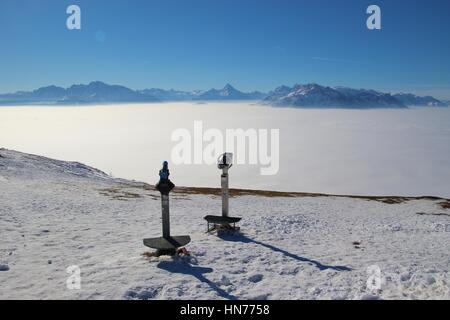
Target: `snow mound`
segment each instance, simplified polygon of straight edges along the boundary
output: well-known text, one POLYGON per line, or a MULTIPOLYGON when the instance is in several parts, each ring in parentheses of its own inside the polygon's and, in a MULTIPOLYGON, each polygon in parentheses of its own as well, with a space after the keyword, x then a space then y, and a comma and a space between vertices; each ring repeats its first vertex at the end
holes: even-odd
POLYGON ((99 170, 77 162, 60 161, 40 156, 22 153, 5 149, 0 149, 0 168, 6 169, 5 176, 0 176, 0 181, 6 181, 7 176, 20 176, 32 179, 40 177, 60 177, 65 175, 72 176, 95 179, 111 179, 111 177, 105 173, 99 170))

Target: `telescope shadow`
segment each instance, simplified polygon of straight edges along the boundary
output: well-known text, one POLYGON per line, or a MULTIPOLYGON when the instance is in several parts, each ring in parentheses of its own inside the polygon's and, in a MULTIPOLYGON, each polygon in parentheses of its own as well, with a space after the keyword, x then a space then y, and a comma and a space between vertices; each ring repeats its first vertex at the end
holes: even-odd
POLYGON ((281 253, 288 257, 301 262, 305 262, 316 267, 322 271, 330 269, 340 272, 345 271, 352 271, 353 269, 349 267, 345 266, 337 266, 327 265, 315 260, 300 256, 277 247, 270 244, 265 243, 250 238, 240 233, 231 234, 227 233, 219 234, 218 233, 218 237, 225 241, 247 243, 253 243, 267 248, 275 252, 281 253))
POLYGON ((218 295, 225 299, 232 300, 237 300, 237 297, 230 294, 221 288, 216 284, 210 280, 205 277, 204 274, 211 273, 215 270, 209 267, 204 267, 196 266, 184 261, 172 260, 174 261, 162 261, 156 266, 159 268, 168 272, 175 274, 183 274, 192 276, 197 279, 201 282, 205 283, 210 286, 210 288, 217 292, 218 295))

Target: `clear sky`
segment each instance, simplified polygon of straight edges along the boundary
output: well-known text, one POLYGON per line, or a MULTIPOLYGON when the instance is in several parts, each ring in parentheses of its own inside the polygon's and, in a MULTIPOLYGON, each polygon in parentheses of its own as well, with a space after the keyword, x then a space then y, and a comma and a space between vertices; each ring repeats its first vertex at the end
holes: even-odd
POLYGON ((314 82, 333 86, 338 85, 394 91, 406 90, 418 93, 430 93, 442 98, 450 98, 450 0, 390 0, 386 1, 346 0, 288 0, 80 0, 0 0, 0 93, 31 89, 51 84, 62 86, 98 80, 113 84, 121 84, 137 89, 156 87, 188 90, 220 87, 229 82, 241 90, 270 90, 279 85, 314 82), (366 26, 366 9, 371 4, 378 4, 382 11, 382 30, 369 31, 366 26), (81 6, 82 30, 67 30, 66 25, 66 9, 71 3, 81 6))

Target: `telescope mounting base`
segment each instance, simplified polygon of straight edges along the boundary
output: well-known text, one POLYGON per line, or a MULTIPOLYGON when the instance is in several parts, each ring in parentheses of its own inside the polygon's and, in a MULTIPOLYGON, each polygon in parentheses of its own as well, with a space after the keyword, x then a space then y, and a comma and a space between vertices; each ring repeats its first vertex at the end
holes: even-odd
POLYGON ((158 256, 164 255, 168 255, 172 256, 177 254, 179 248, 183 247, 188 244, 191 240, 189 236, 175 236, 173 237, 164 237, 152 238, 144 239, 143 242, 145 246, 152 248, 157 250, 155 255, 158 256))

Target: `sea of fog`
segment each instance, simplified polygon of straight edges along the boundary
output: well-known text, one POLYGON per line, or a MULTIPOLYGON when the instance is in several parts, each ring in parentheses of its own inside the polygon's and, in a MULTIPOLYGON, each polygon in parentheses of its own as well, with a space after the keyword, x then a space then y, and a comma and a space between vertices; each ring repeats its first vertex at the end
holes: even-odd
MULTIPOLYGON (((215 128, 225 133, 225 129, 279 129, 279 172, 275 175, 261 176, 260 165, 235 165, 230 171, 230 187, 257 189, 367 195, 426 195, 450 197, 450 108, 418 108, 402 110, 387 109, 379 110, 300 109, 274 108, 248 103, 163 103, 101 106, 51 107, 38 106, 22 107, 0 107, 0 147, 65 160, 82 162, 118 177, 156 183, 162 160, 171 161, 171 153, 177 142, 170 139, 174 130, 184 128, 193 133, 195 121, 202 121, 204 131, 215 128)), ((171 164, 171 180, 177 185, 220 187, 220 172, 215 165, 186 164, 176 165, 171 164)))

